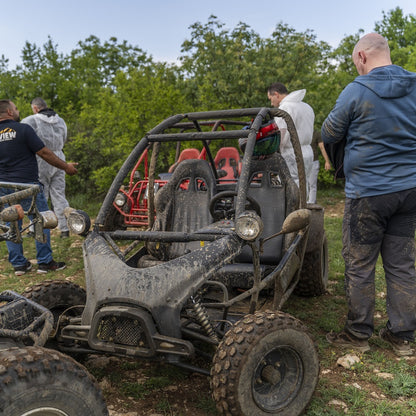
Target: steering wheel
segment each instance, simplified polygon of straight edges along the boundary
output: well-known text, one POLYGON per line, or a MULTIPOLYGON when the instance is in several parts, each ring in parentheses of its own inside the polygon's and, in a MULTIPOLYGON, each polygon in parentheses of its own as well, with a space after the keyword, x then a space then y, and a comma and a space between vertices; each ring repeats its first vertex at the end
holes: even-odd
MULTIPOLYGON (((235 215, 235 198, 237 195, 237 191, 222 191, 217 194, 212 198, 210 202, 209 209, 210 213, 215 222, 223 219, 232 219, 235 215)), ((246 198, 245 210, 254 210, 261 217, 261 210, 260 206, 256 200, 251 197, 247 195, 246 198)))

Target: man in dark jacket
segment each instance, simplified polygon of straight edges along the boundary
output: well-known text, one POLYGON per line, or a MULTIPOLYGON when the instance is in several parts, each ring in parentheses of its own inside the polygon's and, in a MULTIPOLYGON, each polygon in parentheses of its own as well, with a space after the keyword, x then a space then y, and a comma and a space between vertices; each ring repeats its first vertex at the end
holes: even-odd
POLYGON ((401 356, 414 354, 410 343, 414 341, 414 332, 416 328, 416 287, 415 254, 416 202, 416 74, 407 71, 391 63, 389 47, 385 38, 375 32, 362 37, 353 50, 352 58, 359 74, 357 78, 344 89, 322 127, 322 138, 325 144, 345 142, 344 170, 346 199, 343 226, 343 255, 345 263, 345 285, 348 304, 348 313, 344 330, 339 333, 327 335, 327 340, 335 345, 354 348, 365 351, 370 349, 368 341, 374 330, 373 318, 375 305, 375 266, 380 253, 382 257, 387 287, 387 305, 388 321, 385 328, 380 330, 380 337, 392 346, 396 354, 401 356))
MULTIPOLYGON (((0 100, 0 182, 39 184, 38 167, 36 157, 38 155, 52 165, 63 170, 70 175, 76 174, 77 170, 74 163, 67 163, 58 157, 48 148, 44 144, 36 134, 32 127, 19 122, 20 114, 14 103, 9 100, 0 100)), ((50 231, 45 228, 44 233, 48 242, 44 243, 36 241, 38 268, 38 273, 45 273, 65 268, 65 262, 57 262, 53 260, 50 242, 50 231)), ((31 269, 32 265, 23 254, 22 244, 6 241, 9 253, 9 260, 13 267, 17 276, 22 275, 31 269)), ((36 195, 36 204, 39 211, 43 212, 49 209, 43 193, 36 195)), ((27 211, 30 205, 31 199, 21 201, 23 208, 27 211)), ((13 191, 9 188, 0 188, 0 197, 13 191)))

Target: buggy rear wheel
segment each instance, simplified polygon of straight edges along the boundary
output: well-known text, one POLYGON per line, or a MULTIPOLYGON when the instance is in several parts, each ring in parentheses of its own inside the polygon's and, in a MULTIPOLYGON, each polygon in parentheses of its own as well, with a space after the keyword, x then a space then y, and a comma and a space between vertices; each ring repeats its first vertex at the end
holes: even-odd
POLYGON ((126 229, 126 226, 124 222, 124 218, 122 214, 113 206, 112 205, 108 214, 105 219, 102 229, 104 231, 109 231, 122 230, 126 229))
MULTIPOLYGON (((78 285, 69 281, 59 280, 46 280, 26 289, 21 295, 47 308, 52 312, 54 319, 54 325, 53 338, 49 338, 46 346, 55 349, 59 349, 60 338, 58 325, 60 316, 65 314, 65 317, 72 318, 80 316, 86 301, 86 293, 84 289, 78 285)), ((67 339, 64 343, 70 343, 67 339)))
POLYGON ((299 296, 308 297, 319 296, 325 293, 328 285, 328 248, 326 235, 323 234, 321 242, 316 250, 305 253, 302 269, 300 273, 300 278, 294 290, 294 294, 299 296))
POLYGON ((220 412, 227 415, 264 416, 278 415, 283 416, 295 416, 301 414, 309 402, 317 384, 319 372, 319 361, 315 346, 305 326, 299 321, 289 315, 279 312, 267 311, 245 316, 227 333, 220 344, 214 357, 211 372, 211 385, 214 399, 220 412))
POLYGON ((106 416, 108 412, 101 392, 95 379, 88 373, 86 369, 69 357, 56 351, 35 347, 27 347, 23 348, 11 348, 0 351, 0 389, 1 393, 0 406, 0 415, 5 416, 78 416, 82 415, 97 416, 106 416))
POLYGON ((59 280, 46 280, 30 287, 25 290, 22 295, 43 306, 50 310, 54 316, 55 325, 59 317, 64 311, 71 307, 78 306, 84 306, 86 302, 86 295, 85 290, 78 285, 69 281, 59 280))

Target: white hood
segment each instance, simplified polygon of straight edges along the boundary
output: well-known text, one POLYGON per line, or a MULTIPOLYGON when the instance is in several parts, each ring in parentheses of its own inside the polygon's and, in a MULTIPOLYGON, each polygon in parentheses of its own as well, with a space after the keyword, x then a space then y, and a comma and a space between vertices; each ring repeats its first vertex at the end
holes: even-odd
MULTIPOLYGON (((284 97, 280 103, 279 108, 285 111, 291 116, 297 131, 303 155, 306 174, 307 178, 312 167, 313 157, 313 152, 310 144, 312 140, 314 121, 314 112, 311 106, 302 101, 306 93, 305 88, 291 93, 284 97)), ((286 162, 292 175, 297 182, 297 170, 295 157, 286 123, 283 118, 276 117, 276 121, 281 132, 281 138, 280 151, 286 162)))

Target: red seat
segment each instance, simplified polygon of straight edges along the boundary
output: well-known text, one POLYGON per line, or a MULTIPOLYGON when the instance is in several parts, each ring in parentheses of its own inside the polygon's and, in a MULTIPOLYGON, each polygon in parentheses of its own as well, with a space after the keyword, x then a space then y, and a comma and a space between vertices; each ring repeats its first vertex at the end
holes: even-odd
POLYGON ((240 155, 237 149, 233 147, 224 147, 219 149, 215 157, 214 162, 217 170, 222 170, 226 172, 226 176, 220 178, 226 180, 233 180, 238 178, 240 173, 240 155))
POLYGON ((177 161, 169 168, 168 172, 171 173, 173 172, 179 163, 185 160, 192 159, 198 159, 200 154, 200 153, 197 149, 193 148, 188 148, 183 150, 182 150, 177 161))

